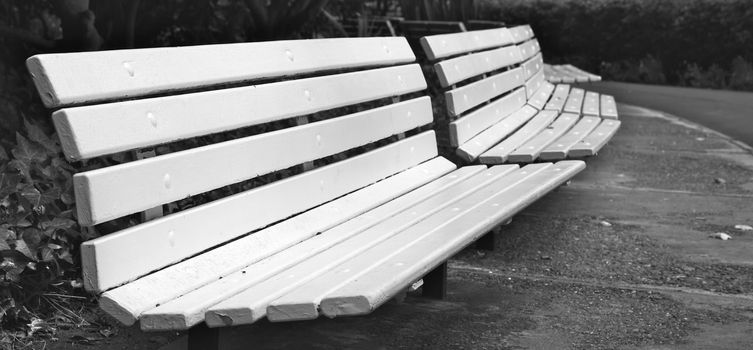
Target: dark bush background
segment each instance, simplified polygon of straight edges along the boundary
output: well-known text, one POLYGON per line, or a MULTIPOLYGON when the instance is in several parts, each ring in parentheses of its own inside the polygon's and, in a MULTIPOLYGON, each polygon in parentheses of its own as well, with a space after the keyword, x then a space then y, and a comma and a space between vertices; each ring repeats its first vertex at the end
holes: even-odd
POLYGON ((503 21, 509 24, 531 23, 540 41, 547 61, 554 62, 569 62, 595 72, 601 72, 605 79, 702 87, 753 90, 753 2, 748 0, 504 0, 478 0, 479 13, 491 20, 503 21))

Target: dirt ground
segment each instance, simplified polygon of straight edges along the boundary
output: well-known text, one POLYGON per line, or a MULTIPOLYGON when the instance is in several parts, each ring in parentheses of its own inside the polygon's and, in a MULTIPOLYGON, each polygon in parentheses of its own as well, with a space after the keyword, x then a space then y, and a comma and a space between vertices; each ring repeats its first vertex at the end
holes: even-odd
MULTIPOLYGON (((448 299, 439 301, 410 296, 402 302, 391 302, 366 317, 274 324, 263 322, 247 327, 235 327, 222 332, 222 345, 228 349, 626 349, 753 349, 753 231, 736 230, 735 224, 753 225, 753 154, 723 136, 675 118, 641 108, 619 106, 623 128, 597 157, 588 159, 588 168, 568 186, 560 188, 515 217, 512 223, 499 229, 496 250, 489 252, 468 248, 450 261, 448 299), (725 241, 708 237, 715 232, 729 232, 733 240, 725 241)), ((178 349, 185 346, 185 337, 175 333, 140 333, 137 328, 111 328, 117 335, 105 338, 94 327, 60 331, 59 341, 48 344, 48 349, 178 349)))

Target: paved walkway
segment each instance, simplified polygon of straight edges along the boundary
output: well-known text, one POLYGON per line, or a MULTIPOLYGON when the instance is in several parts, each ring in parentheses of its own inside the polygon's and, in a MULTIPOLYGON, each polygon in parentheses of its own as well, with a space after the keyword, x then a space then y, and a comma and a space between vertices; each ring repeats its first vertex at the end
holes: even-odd
POLYGON ((726 134, 753 147, 753 93, 749 92, 730 91, 641 84, 614 82, 585 83, 580 86, 590 90, 613 95, 620 102, 653 109, 676 115, 726 134))
POLYGON ((265 348, 320 349, 753 349, 753 233, 734 229, 737 224, 753 225, 753 155, 722 135, 682 120, 646 109, 620 105, 623 127, 612 141, 568 187, 562 187, 523 212, 499 233, 498 250, 488 253, 467 249, 451 261, 448 300, 434 301, 409 296, 405 301, 387 304, 370 316, 283 324, 266 323, 229 329, 223 335, 227 349, 265 348), (725 241, 709 238, 710 234, 721 231, 731 234, 734 239, 725 241))

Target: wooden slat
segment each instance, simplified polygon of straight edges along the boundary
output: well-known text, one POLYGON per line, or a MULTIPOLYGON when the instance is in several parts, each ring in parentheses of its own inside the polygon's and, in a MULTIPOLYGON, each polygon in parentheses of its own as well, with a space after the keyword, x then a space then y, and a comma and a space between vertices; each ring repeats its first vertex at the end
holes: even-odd
POLYGON ((587 91, 585 94, 583 105, 583 114, 593 116, 599 116, 600 109, 599 108, 599 94, 595 92, 587 91))
POLYGON ((205 311, 212 306, 303 261, 313 256, 370 228, 384 220, 398 214, 419 203, 447 189, 484 170, 482 165, 472 167, 465 167, 393 200, 368 212, 331 229, 318 231, 323 233, 302 242, 268 258, 229 275, 223 278, 144 313, 139 321, 143 330, 151 330, 184 329, 204 320, 205 311))
POLYGON ((429 97, 422 97, 411 100, 337 118, 197 148, 78 174, 74 176, 79 223, 86 225, 102 222, 213 189, 308 161, 324 157, 394 135, 431 122, 432 112, 429 97))
POLYGON ((554 85, 544 80, 540 87, 532 97, 528 100, 528 104, 540 110, 544 109, 544 107, 555 89, 554 85))
POLYGON ((508 157, 511 152, 546 128, 554 120, 558 113, 551 111, 541 111, 526 124, 504 140, 487 151, 480 156, 481 163, 488 164, 500 164, 506 162, 508 157))
POLYGON ((508 162, 517 163, 525 163, 532 162, 538 158, 540 153, 550 144, 570 129, 578 120, 578 115, 566 113, 560 115, 552 124, 510 154, 508 158, 508 162))
MULTIPOLYGON (((463 168, 401 196, 335 227, 320 229, 322 233, 224 277, 144 313, 140 319, 141 328, 145 330, 157 330, 184 329, 204 320, 204 314, 208 308, 244 290, 300 263, 306 264, 305 260, 326 250, 423 201, 445 190, 486 169, 483 165, 463 168)), ((309 217, 313 220, 322 221, 317 217, 309 217)), ((285 232, 279 231, 279 235, 285 232)))
POLYGON ((378 243, 415 225, 420 225, 438 212, 442 212, 457 199, 475 197, 476 191, 485 189, 490 184, 516 168, 512 166, 492 170, 488 170, 442 192, 368 229, 332 248, 325 251, 309 259, 303 264, 298 265, 249 288, 211 307, 205 315, 205 322, 211 327, 244 324, 251 323, 265 316, 268 304, 296 287, 308 282, 343 262, 366 251, 378 243))
POLYGON ((450 59, 437 63, 434 67, 442 87, 448 87, 469 78, 509 66, 521 62, 519 49, 515 46, 508 46, 486 51, 479 52, 450 59))
POLYGON ((574 113, 577 114, 581 114, 581 110, 583 102, 585 95, 585 90, 578 88, 572 88, 571 90, 564 108, 564 112, 574 113))
POLYGON ((253 86, 106 104, 62 109, 52 115, 66 156, 71 159, 78 160, 133 149, 146 147, 168 142, 292 117, 347 105, 423 90, 427 87, 420 68, 417 64, 394 67, 253 86))
POLYGON ((535 56, 527 60, 526 62, 522 63, 523 69, 525 73, 525 78, 526 80, 532 77, 536 73, 543 69, 544 64, 542 54, 538 52, 535 56))
POLYGON ((535 39, 533 39, 518 45, 520 50, 522 59, 527 60, 533 57, 540 52, 540 47, 538 41, 535 39))
POLYGON ((512 133, 536 115, 538 111, 534 108, 526 105, 509 116, 503 119, 498 123, 485 130, 456 149, 456 154, 464 160, 471 163, 483 153, 512 133))
POLYGON ((465 23, 466 27, 469 31, 476 30, 491 29, 496 28, 505 27, 505 23, 498 21, 476 20, 467 20, 465 23))
POLYGON ((569 94, 570 90, 570 85, 566 84, 558 84, 555 89, 549 101, 544 108, 548 110, 555 110, 559 112, 563 110, 569 94))
POLYGON ((526 92, 529 99, 533 97, 536 91, 546 82, 544 76, 543 71, 544 70, 540 71, 527 81, 525 82, 526 92))
POLYGON ((530 39, 534 37, 533 29, 529 25, 522 25, 510 28, 509 29, 513 38, 515 44, 520 43, 530 39))
POLYGON ((507 27, 494 29, 426 36, 420 39, 420 43, 430 60, 434 60, 459 54, 482 50, 511 44, 513 39, 507 27))
POLYGON ((531 174, 513 187, 504 188, 494 195, 469 208, 460 207, 464 214, 454 217, 449 221, 428 234, 414 238, 412 242, 395 251, 382 252, 388 256, 355 279, 351 279, 324 297, 320 304, 321 313, 331 318, 340 316, 368 314, 400 292, 408 284, 420 278, 463 248, 480 237, 495 226, 507 219, 566 181, 585 168, 585 163, 577 161, 563 161, 552 165, 548 163, 530 165, 521 169, 519 173, 527 172, 531 174))
POLYGON ((525 88, 518 88, 518 89, 503 97, 455 121, 449 123, 450 133, 450 142, 453 147, 463 144, 480 132, 495 124, 504 118, 523 107, 526 102, 525 88))
POLYGON ((548 64, 544 64, 543 70, 547 81, 551 82, 552 83, 564 83, 564 78, 559 71, 556 70, 552 68, 552 66, 548 64))
POLYGON ((82 245, 84 283, 87 290, 98 292, 117 286, 218 244, 310 208, 437 156, 434 132, 426 132, 356 157, 207 204, 158 219, 87 242, 82 245), (280 193, 289 193, 299 199, 291 200, 280 193))
POLYGON ((568 156, 572 158, 576 158, 595 155, 613 136, 619 128, 621 122, 617 120, 612 120, 604 119, 598 127, 580 142, 573 146, 568 153, 568 156))
MULTIPOLYGON (((126 324, 131 324, 147 310, 154 309, 147 320, 141 318, 141 326, 145 329, 184 329, 203 319, 203 312, 192 311, 201 304, 230 292, 230 287, 226 290, 216 291, 211 295, 202 294, 209 286, 233 280, 233 276, 240 274, 252 278, 261 277, 262 273, 247 276, 242 270, 253 264, 272 270, 271 262, 294 264, 305 257, 296 244, 307 241, 316 235, 346 221, 365 222, 360 215, 376 207, 397 201, 405 201, 401 195, 410 192, 406 200, 416 200, 411 191, 452 170, 454 165, 440 157, 421 164, 391 177, 327 203, 294 217, 177 264, 164 269, 120 287, 105 292, 100 299, 100 307, 126 324), (170 315, 175 314, 175 305, 183 305, 182 321, 170 315), (200 302, 190 298, 197 295, 203 296, 200 302), (300 257, 289 255, 288 250, 299 253, 300 257), (290 261, 279 261, 281 256, 288 256, 290 261), (185 300, 193 301, 186 307, 185 300), (181 321, 184 326, 177 326, 181 321)), ((439 186, 463 177, 468 172, 479 172, 479 168, 457 172, 438 182, 439 186)), ((377 213, 383 213, 385 209, 377 209, 377 213)), ((417 190, 420 196, 425 190, 417 190)))
POLYGON ((543 150, 539 156, 540 159, 548 161, 565 159, 568 155, 568 151, 596 128, 601 121, 601 118, 595 117, 582 117, 573 128, 567 131, 567 133, 552 143, 543 150))
MULTIPOLYGON (((456 200, 449 206, 401 232, 383 240, 369 249, 329 270, 270 303, 267 309, 269 321, 289 321, 315 319, 318 315, 319 302, 332 291, 347 284, 355 279, 359 279, 370 270, 385 268, 380 266, 384 260, 397 255, 422 241, 442 231, 444 226, 455 222, 495 195, 510 191, 524 182, 526 178, 545 170, 550 164, 535 166, 530 169, 517 169, 513 172, 507 172, 505 176, 497 178, 485 187, 465 198, 456 200)), ((395 270, 410 269, 414 267, 403 265, 401 261, 393 261, 392 266, 395 270)), ((443 247, 445 253, 449 249, 457 252, 472 241, 457 244, 459 246, 443 247)), ((416 280, 401 279, 398 284, 405 288, 416 280)), ((392 282, 383 279, 374 282, 369 285, 379 284, 388 285, 392 282)), ((426 256, 433 253, 420 249, 414 253, 426 256)), ((420 260, 420 257, 414 256, 407 261, 420 260)), ((496 215, 485 219, 495 221, 496 215)), ((517 198, 510 196, 509 200, 513 201, 517 198)), ((481 232, 477 232, 475 237, 480 236, 481 232)), ((431 266, 439 265, 440 261, 431 266)), ((488 171, 494 171, 496 166, 488 171)))
MULTIPOLYGON (((518 172, 529 172, 529 176, 521 180, 513 186, 500 188, 497 193, 477 203, 472 203, 467 207, 458 205, 461 215, 457 215, 431 232, 423 235, 414 235, 411 242, 392 251, 386 250, 379 251, 387 257, 380 257, 380 263, 371 265, 369 270, 339 286, 324 297, 320 304, 321 313, 331 318, 340 316, 368 314, 400 292, 407 285, 418 279, 496 226, 566 181, 585 168, 585 163, 577 161, 564 161, 551 165, 549 163, 529 165, 518 172)), ((388 248, 387 241, 381 248, 388 248)))
POLYGON ((349 38, 302 40, 142 49, 37 55, 26 60, 29 70, 45 105, 50 107, 148 95, 155 93, 246 81, 254 79, 276 77, 325 70, 412 62, 416 58, 404 37, 380 37, 376 38, 349 38))
POLYGON ((560 78, 561 76, 561 82, 568 83, 575 83, 579 81, 567 70, 561 65, 551 65, 550 67, 552 71, 555 71, 560 78))
POLYGON ((561 68, 576 77, 576 80, 580 82, 589 82, 600 81, 601 77, 597 75, 587 72, 570 64, 561 65, 561 68))
POLYGON ((480 104, 523 85, 524 82, 522 68, 516 68, 452 90, 445 93, 448 112, 452 115, 458 115, 480 104))
POLYGON ((600 110, 602 118, 611 119, 618 119, 618 115, 617 111, 616 104, 614 97, 610 95, 606 95, 602 94, 600 102, 600 110))

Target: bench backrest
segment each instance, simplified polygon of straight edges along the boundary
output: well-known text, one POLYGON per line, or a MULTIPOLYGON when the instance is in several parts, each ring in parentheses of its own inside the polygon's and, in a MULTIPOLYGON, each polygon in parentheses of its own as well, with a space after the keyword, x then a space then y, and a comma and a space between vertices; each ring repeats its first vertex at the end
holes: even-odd
POLYGON ((74 183, 79 223, 88 227, 234 184, 244 184, 241 192, 118 231, 82 244, 84 282, 87 290, 99 292, 118 286, 218 245, 307 210, 436 157, 436 143, 433 131, 424 131, 433 120, 430 98, 414 94, 402 102, 393 97, 425 90, 425 80, 406 39, 397 37, 377 38, 325 39, 40 55, 30 58, 27 63, 42 98, 49 107, 60 108, 52 114, 66 157, 73 162, 167 144, 179 148, 173 152, 74 174, 74 183), (329 164, 295 174, 300 164, 326 158, 329 164), (204 135, 201 142, 210 144, 175 142, 204 135), (317 121, 309 123, 294 118, 310 115, 317 121), (266 174, 263 185, 248 181, 266 174), (236 134, 217 134, 232 129, 236 134))
POLYGON ((453 120, 450 124, 450 140, 453 147, 459 146, 490 126, 512 113, 521 109, 540 87, 544 84, 543 63, 538 42, 532 37, 533 33, 528 25, 511 28, 502 28, 428 36, 421 39, 421 44, 429 60, 442 60, 435 64, 435 70, 442 87, 446 89, 445 95, 448 113, 453 120))

